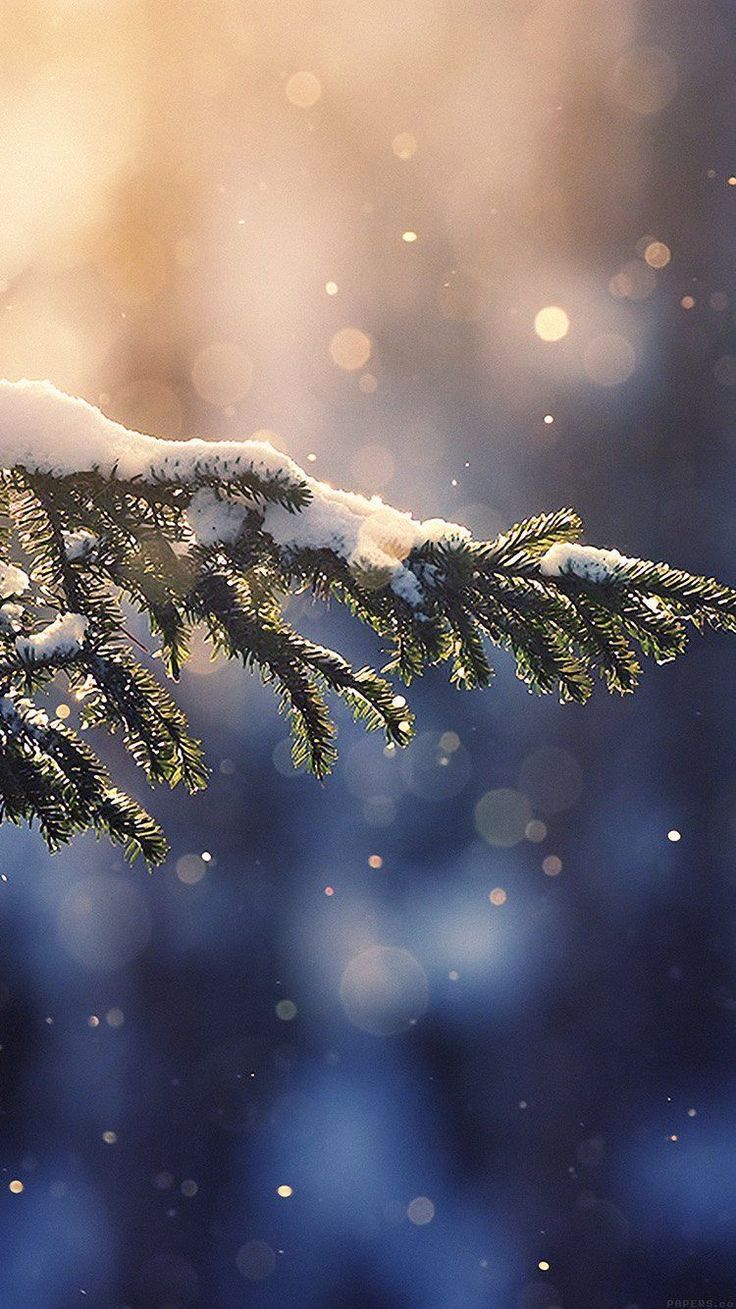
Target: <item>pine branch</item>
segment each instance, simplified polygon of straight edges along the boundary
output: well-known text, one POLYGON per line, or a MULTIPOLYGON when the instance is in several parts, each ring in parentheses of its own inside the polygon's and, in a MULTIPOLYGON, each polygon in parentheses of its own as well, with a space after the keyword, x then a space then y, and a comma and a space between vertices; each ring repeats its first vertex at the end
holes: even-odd
POLYGON ((312 479, 286 457, 261 442, 164 441, 128 432, 90 406, 55 391, 48 383, 0 383, 0 820, 37 825, 51 850, 89 829, 121 843, 128 857, 159 863, 167 850, 157 823, 117 788, 94 751, 63 724, 49 721, 41 706, 53 678, 65 678, 81 699, 83 725, 116 733, 150 782, 200 789, 208 779, 200 745, 191 736, 184 716, 146 661, 146 648, 125 628, 124 604, 142 614, 159 646, 157 668, 174 681, 187 662, 193 628, 200 628, 215 652, 239 661, 274 686, 293 733, 294 759, 322 778, 334 765, 337 744, 328 698, 339 696, 368 730, 380 730, 392 745, 408 745, 414 719, 385 673, 409 682, 436 664, 449 663, 451 681, 461 688, 487 687, 493 678, 489 648, 507 649, 528 689, 583 703, 598 676, 612 693, 635 690, 644 657, 664 664, 682 652, 692 631, 709 627, 736 632, 736 590, 675 568, 579 544, 583 525, 569 508, 528 518, 490 541, 474 542, 464 528, 437 520, 423 523, 378 501, 340 492, 312 479), (353 667, 342 655, 303 637, 283 618, 283 596, 307 589, 320 601, 336 601, 381 638, 388 657, 383 672, 353 667))

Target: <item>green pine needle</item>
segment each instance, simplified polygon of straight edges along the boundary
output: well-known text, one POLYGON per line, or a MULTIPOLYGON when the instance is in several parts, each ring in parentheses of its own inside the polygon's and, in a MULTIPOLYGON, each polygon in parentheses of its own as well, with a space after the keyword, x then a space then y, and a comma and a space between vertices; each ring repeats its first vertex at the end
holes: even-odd
POLYGON ((159 827, 138 803, 118 790, 94 750, 65 725, 48 721, 39 706, 53 676, 63 677, 81 698, 82 725, 119 733, 128 753, 150 782, 199 790, 208 780, 202 750, 156 671, 175 681, 187 663, 193 629, 199 628, 214 651, 255 671, 275 690, 292 732, 294 761, 324 778, 338 755, 329 699, 338 696, 368 731, 381 731, 390 744, 406 747, 413 734, 413 717, 386 673, 409 683, 433 665, 448 663, 452 682, 461 689, 486 688, 494 678, 488 650, 494 645, 511 652, 519 678, 536 693, 556 693, 562 701, 584 702, 597 676, 610 692, 630 693, 638 683, 644 657, 663 664, 683 652, 690 632, 709 627, 736 632, 736 590, 659 563, 624 558, 595 582, 569 572, 547 576, 539 565, 552 546, 578 541, 583 526, 569 508, 528 518, 488 543, 454 537, 415 548, 402 562, 416 583, 416 604, 392 589, 389 577, 356 571, 332 548, 281 547, 264 528, 262 506, 271 502, 297 515, 309 503, 310 489, 278 475, 271 478, 234 462, 217 477, 205 468, 186 479, 128 480, 88 472, 60 477, 14 469, 0 475, 0 562, 21 566, 32 580, 24 595, 0 597, 0 820, 37 826, 52 851, 89 829, 122 845, 127 858, 160 864, 168 848, 159 827), (302 637, 283 618, 283 596, 305 588, 320 600, 336 600, 383 640, 387 660, 385 669, 354 668, 341 654, 302 637), (185 517, 192 495, 205 487, 246 507, 238 537, 209 547, 195 542, 185 517), (38 638, 58 614, 82 615, 87 623, 83 641, 68 648, 45 647, 42 659, 28 656, 16 638, 38 638), (155 663, 124 626, 128 605, 145 617, 160 658, 155 663), (82 531, 85 550, 69 553, 66 540, 82 531))

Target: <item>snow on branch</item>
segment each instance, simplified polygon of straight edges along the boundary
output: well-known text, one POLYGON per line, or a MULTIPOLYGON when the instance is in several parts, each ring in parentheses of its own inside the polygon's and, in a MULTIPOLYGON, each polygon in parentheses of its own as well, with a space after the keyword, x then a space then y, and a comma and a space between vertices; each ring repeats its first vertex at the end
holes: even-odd
POLYGON ((250 466, 267 477, 281 476, 297 484, 302 480, 301 470, 286 456, 279 454, 266 442, 250 441, 165 440, 127 429, 84 400, 64 394, 48 381, 23 380, 15 382, 0 380, 0 464, 6 468, 19 467, 60 477, 91 471, 125 480, 140 479, 154 484, 163 481, 186 484, 207 472, 225 480, 250 466))
POLYGON ((598 584, 609 582, 628 560, 616 550, 602 549, 573 542, 569 543, 558 542, 549 548, 540 561, 540 571, 544 576, 553 577, 572 576, 598 584))
POLYGON ((26 592, 30 584, 28 576, 23 570, 11 564, 0 563, 0 602, 15 596, 20 596, 26 592))
POLYGON ((34 635, 26 637, 17 637, 15 641, 16 651, 22 659, 32 663, 51 662, 75 656, 80 652, 88 625, 88 619, 82 615, 68 612, 58 616, 34 635))

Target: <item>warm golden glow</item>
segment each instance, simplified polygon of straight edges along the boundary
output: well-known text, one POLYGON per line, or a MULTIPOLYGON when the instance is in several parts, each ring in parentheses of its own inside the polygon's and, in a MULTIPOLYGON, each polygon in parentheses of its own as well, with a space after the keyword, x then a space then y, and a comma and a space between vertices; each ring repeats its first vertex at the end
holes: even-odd
MULTIPOLYGON (((287 451, 317 450, 325 471, 333 457, 325 434, 341 432, 348 468, 371 423, 391 455, 429 464, 453 438, 448 421, 425 431, 392 421, 443 368, 455 368, 452 324, 472 325, 478 373, 498 401, 494 379, 509 378, 517 392, 533 395, 530 429, 556 418, 555 442, 572 369, 598 387, 626 382, 627 358, 613 366, 584 353, 594 339, 617 333, 628 340, 646 377, 646 345, 629 313, 653 294, 677 303, 690 271, 677 291, 656 271, 686 255, 664 244, 669 232, 608 228, 605 207, 587 206, 587 187, 600 197, 643 176, 637 118, 677 111, 683 59, 659 29, 642 45, 624 6, 597 6, 585 15, 591 38, 570 57, 566 0, 494 8, 492 50, 479 17, 460 18, 452 4, 384 5, 321 7, 263 5, 247 15, 241 6, 162 3, 140 5, 45 2, 10 6, 2 33, 7 70, 0 151, 4 203, 0 219, 0 377, 44 377, 101 405, 115 420, 165 436, 231 437, 274 424, 287 451), (532 386, 535 369, 544 370, 544 386, 532 386)), ((736 185, 736 176, 706 157, 703 170, 719 187, 736 185)), ((705 287, 704 302, 725 310, 724 292, 705 287)))

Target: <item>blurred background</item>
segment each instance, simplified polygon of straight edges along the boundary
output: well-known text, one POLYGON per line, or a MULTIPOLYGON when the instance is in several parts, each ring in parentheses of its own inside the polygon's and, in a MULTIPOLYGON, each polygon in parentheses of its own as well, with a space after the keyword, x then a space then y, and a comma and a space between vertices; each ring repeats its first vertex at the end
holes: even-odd
MULTIPOLYGON (((528 696, 502 654, 492 690, 462 697, 437 672, 411 690, 420 736, 400 757, 341 718, 342 763, 326 785, 295 772, 271 695, 239 669, 211 664, 198 648, 181 695, 208 747, 214 780, 204 797, 144 796, 172 835, 171 860, 152 877, 90 839, 51 859, 36 835, 3 828, 0 844, 0 1298, 3 1309, 231 1309, 640 1309, 736 1303, 736 974, 736 654, 726 638, 711 636, 676 665, 650 669, 634 700, 596 699, 583 710, 528 696)), ((585 515, 589 541, 736 581, 734 251, 736 212, 736 34, 729 0, 672 5, 661 0, 209 0, 5 0, 0 71, 0 376, 47 378, 129 425, 162 436, 263 436, 322 478, 491 535, 527 514, 571 503, 585 515)), ((361 660, 382 660, 373 636, 299 597, 289 611, 300 630, 361 660)), ((110 757, 136 795, 142 783, 111 746, 110 757)), ((60 685, 51 708, 75 723, 60 685)))

